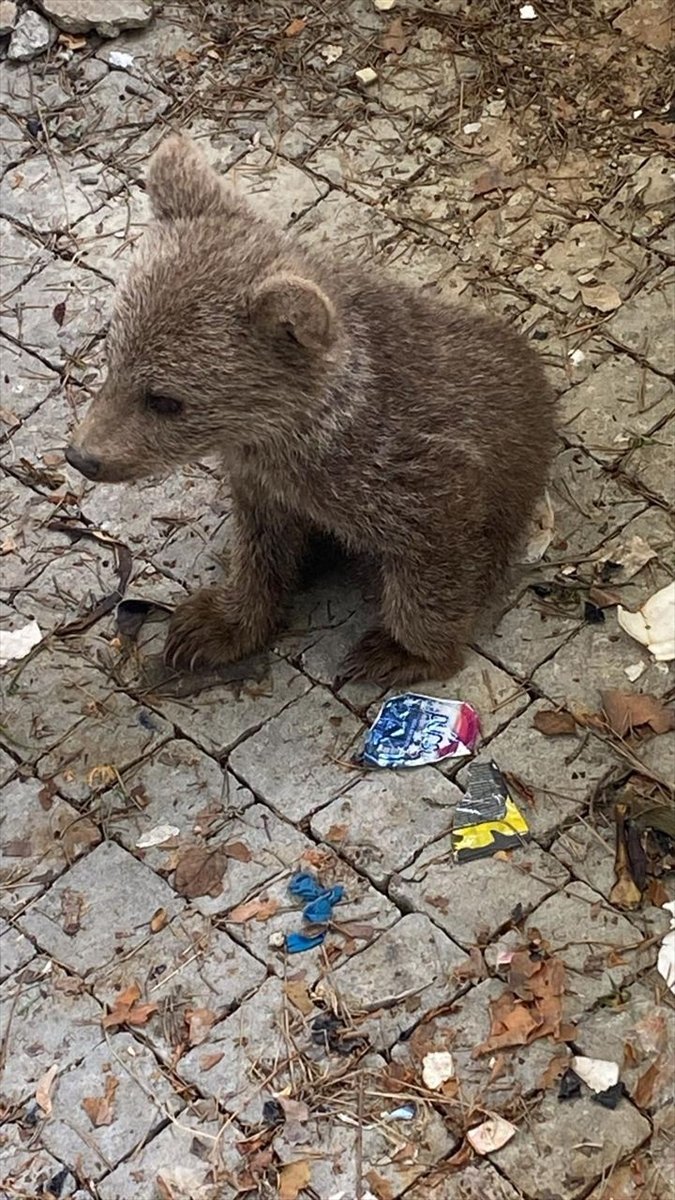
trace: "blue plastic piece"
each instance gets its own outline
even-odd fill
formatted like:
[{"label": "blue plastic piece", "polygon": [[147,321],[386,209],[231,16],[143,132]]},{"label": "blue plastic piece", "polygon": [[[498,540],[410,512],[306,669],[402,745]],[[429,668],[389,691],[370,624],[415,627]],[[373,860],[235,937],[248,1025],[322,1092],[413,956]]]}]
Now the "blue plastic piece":
[{"label": "blue plastic piece", "polygon": [[344,888],[339,885],[331,889],[324,891],[314,900],[305,906],[303,913],[303,919],[309,923],[324,924],[330,921],[333,908],[344,896]]},{"label": "blue plastic piece", "polygon": [[311,935],[295,932],[286,935],[286,948],[289,954],[297,953],[316,948],[324,942],[326,934],[326,930]]},{"label": "blue plastic piece", "polygon": [[[300,872],[292,877],[288,886],[289,893],[299,899],[306,902],[302,914],[303,920],[309,924],[327,926],[331,919],[334,906],[344,898],[345,891],[343,885],[337,885],[332,888],[323,888],[315,876],[307,872]],[[289,953],[297,953],[317,947],[325,940],[326,929],[313,934],[295,933],[286,936],[286,948]]]}]

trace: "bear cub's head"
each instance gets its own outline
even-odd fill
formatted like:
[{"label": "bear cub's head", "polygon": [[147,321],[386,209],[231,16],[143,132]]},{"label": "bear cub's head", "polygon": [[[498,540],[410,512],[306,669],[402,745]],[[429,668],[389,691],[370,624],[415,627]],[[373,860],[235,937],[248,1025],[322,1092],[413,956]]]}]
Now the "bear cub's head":
[{"label": "bear cub's head", "polygon": [[309,419],[313,399],[321,396],[342,355],[343,332],[340,317],[319,272],[285,236],[254,215],[249,206],[230,192],[192,141],[174,134],[159,147],[149,163],[146,184],[155,220],[142,239],[127,277],[117,293],[106,345],[107,375],[66,452],[67,460],[87,478],[113,482],[161,474],[214,453],[231,456],[289,434]]}]

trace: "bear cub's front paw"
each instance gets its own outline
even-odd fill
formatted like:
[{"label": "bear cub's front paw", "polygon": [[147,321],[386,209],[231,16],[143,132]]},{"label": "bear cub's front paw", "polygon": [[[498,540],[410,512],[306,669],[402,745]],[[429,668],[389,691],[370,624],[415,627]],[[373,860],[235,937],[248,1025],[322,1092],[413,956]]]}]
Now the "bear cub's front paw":
[{"label": "bear cub's front paw", "polygon": [[235,606],[224,602],[225,598],[219,589],[204,589],[195,593],[186,601],[178,606],[172,615],[164,651],[164,658],[168,666],[174,669],[192,671],[220,666],[237,661],[258,649],[261,643],[243,623],[237,620]]}]

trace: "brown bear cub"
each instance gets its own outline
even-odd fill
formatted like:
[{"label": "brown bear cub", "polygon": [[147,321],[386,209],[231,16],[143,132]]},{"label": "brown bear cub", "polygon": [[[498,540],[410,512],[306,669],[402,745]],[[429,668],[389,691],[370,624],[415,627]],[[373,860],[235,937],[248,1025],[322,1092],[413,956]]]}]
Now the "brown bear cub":
[{"label": "brown bear cub", "polygon": [[230,193],[191,141],[174,135],[161,145],[149,164],[147,187],[157,222],[147,233],[118,296],[107,340],[108,374],[66,453],[69,462],[91,480],[132,481],[219,452],[231,482],[235,528],[229,577],[223,586],[198,591],[174,612],[165,651],[169,664],[192,669],[230,662],[260,649],[273,634],[283,598],[294,584],[309,539],[316,533],[331,535],[343,548],[376,564],[380,622],[353,648],[342,676],[371,679],[388,686],[456,672],[482,606],[492,601],[542,488],[554,448],[553,399],[538,358],[523,338],[489,315],[452,307],[371,269],[307,252],[291,235],[279,233]]}]

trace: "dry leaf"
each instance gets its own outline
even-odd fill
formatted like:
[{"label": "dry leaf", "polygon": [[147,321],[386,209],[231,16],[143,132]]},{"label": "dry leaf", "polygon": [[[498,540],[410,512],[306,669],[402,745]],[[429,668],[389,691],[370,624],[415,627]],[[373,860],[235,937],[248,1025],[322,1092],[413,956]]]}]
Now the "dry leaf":
[{"label": "dry leaf", "polygon": [[472,187],[472,195],[477,197],[498,189],[502,190],[508,188],[513,189],[513,183],[507,178],[499,167],[490,167],[479,175],[475,180]]},{"label": "dry leaf", "polygon": [[159,908],[153,915],[150,922],[150,929],[152,933],[157,933],[166,927],[168,920],[168,914],[164,908]]},{"label": "dry leaf", "polygon": [[399,55],[403,53],[407,46],[407,37],[404,31],[403,18],[397,17],[392,22],[385,33],[383,33],[380,42],[381,47],[385,52]]},{"label": "dry leaf", "polygon": [[227,864],[227,854],[223,846],[212,849],[196,847],[188,849],[177,864],[174,877],[174,888],[181,895],[190,899],[205,895],[218,896],[222,890],[222,880]]},{"label": "dry leaf", "polygon": [[300,979],[294,980],[289,979],[285,982],[284,987],[285,993],[292,1004],[304,1015],[308,1015],[314,1011],[314,1005],[310,997],[306,981]]},{"label": "dry leaf", "polygon": [[61,896],[62,929],[69,936],[75,936],[80,930],[82,918],[85,906],[85,899],[83,895],[69,888],[65,888]]},{"label": "dry leaf", "polygon": [[65,317],[66,307],[66,303],[63,299],[53,307],[52,316],[57,325],[61,328]]},{"label": "dry leaf", "polygon": [[307,20],[304,18],[294,18],[285,29],[284,32],[284,37],[292,38],[300,34],[305,28],[307,24]]},{"label": "dry leaf", "polygon": [[340,843],[346,839],[348,832],[348,828],[346,824],[332,824],[326,834],[326,840],[331,843],[336,842]]},{"label": "dry leaf", "polygon": [[252,854],[248,847],[243,842],[233,842],[223,846],[223,850],[227,857],[243,863],[251,862]]},{"label": "dry leaf", "polygon": [[279,1200],[296,1200],[300,1192],[311,1182],[311,1170],[308,1160],[301,1160],[284,1165],[279,1172]]},{"label": "dry leaf", "polygon": [[376,933],[375,927],[367,923],[353,921],[341,923],[336,926],[341,934],[348,938],[367,941],[371,941],[374,937]]},{"label": "dry leaf", "polygon": [[603,313],[612,312],[621,306],[622,302],[619,292],[612,284],[605,283],[581,287],[581,294],[583,302],[586,306]]},{"label": "dry leaf", "polygon": [[217,1051],[212,1053],[204,1055],[200,1060],[200,1067],[205,1073],[211,1069],[224,1058],[224,1051]]},{"label": "dry leaf", "polygon": [[660,1068],[654,1061],[640,1077],[637,1082],[633,1096],[634,1103],[640,1108],[649,1108],[652,1102],[657,1083],[660,1075]]},{"label": "dry leaf", "polygon": [[535,714],[532,724],[540,733],[550,736],[568,735],[576,733],[576,723],[572,714],[566,711],[544,710]]},{"label": "dry leaf", "polygon": [[307,1121],[310,1115],[309,1108],[304,1102],[285,1097],[280,1095],[277,1099],[287,1121],[293,1121],[303,1123]]},{"label": "dry leaf", "polygon": [[52,1106],[51,1091],[59,1069],[57,1064],[53,1064],[40,1078],[36,1086],[35,1095],[36,1102],[45,1115],[48,1117],[52,1114]]},{"label": "dry leaf", "polygon": [[217,1019],[217,1014],[211,1010],[204,1008],[197,1008],[193,1010],[187,1009],[185,1013],[185,1018],[188,1029],[188,1035],[189,1045],[192,1047],[202,1044],[206,1039],[211,1028]]},{"label": "dry leaf", "polygon": [[113,1010],[102,1018],[102,1026],[106,1029],[114,1028],[124,1024],[139,1026],[145,1024],[158,1009],[157,1003],[147,1003],[136,1004],[140,997],[140,989],[136,984],[132,984],[117,996]]},{"label": "dry leaf", "polygon": [[227,916],[227,920],[232,923],[239,924],[254,919],[262,922],[268,919],[278,911],[279,905],[277,899],[270,899],[254,898],[235,907]]},{"label": "dry leaf", "polygon": [[610,689],[601,692],[604,713],[611,728],[619,737],[623,737],[633,729],[648,724],[656,734],[665,733],[675,728],[675,709],[664,706],[662,702],[650,694],[624,692],[618,689]]},{"label": "dry leaf", "polygon": [[83,49],[88,45],[87,38],[70,34],[66,32],[60,32],[58,38],[58,43],[64,46],[71,51],[75,51]]},{"label": "dry leaf", "polygon": [[20,839],[13,839],[1,845],[2,854],[7,858],[15,857],[24,858],[31,857],[33,852],[31,842],[25,838]]},{"label": "dry leaf", "polygon": [[595,606],[602,609],[620,604],[622,599],[621,595],[618,591],[596,586],[592,586],[589,591],[589,599]]},{"label": "dry leaf", "polygon": [[80,1104],[86,1112],[93,1126],[98,1127],[112,1124],[115,1119],[113,1109],[114,1100],[118,1085],[117,1077],[109,1074],[105,1083],[103,1096],[97,1097],[85,1097]]},{"label": "dry leaf", "polygon": [[391,1184],[373,1168],[366,1173],[364,1177],[373,1195],[379,1200],[394,1200],[394,1192]]},{"label": "dry leaf", "polygon": [[183,66],[191,65],[197,61],[197,56],[191,51],[185,47],[181,47],[175,52],[174,57],[176,62]]}]

